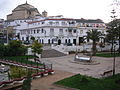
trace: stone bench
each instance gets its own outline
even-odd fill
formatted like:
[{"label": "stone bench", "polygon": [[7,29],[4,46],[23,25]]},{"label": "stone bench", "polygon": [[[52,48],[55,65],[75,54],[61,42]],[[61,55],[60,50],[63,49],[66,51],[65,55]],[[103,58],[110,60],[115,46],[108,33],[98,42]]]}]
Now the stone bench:
[{"label": "stone bench", "polygon": [[81,57],[76,55],[75,59],[77,60],[84,61],[90,61],[91,59],[92,58],[85,57]]},{"label": "stone bench", "polygon": [[113,70],[108,70],[104,72],[102,72],[104,73],[100,75],[103,77],[111,76],[113,72]]}]

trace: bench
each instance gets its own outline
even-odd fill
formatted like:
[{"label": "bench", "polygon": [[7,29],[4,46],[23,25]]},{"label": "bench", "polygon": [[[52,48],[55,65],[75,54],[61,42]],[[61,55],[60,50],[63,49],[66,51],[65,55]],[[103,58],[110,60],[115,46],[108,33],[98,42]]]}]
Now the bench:
[{"label": "bench", "polygon": [[76,60],[85,61],[90,61],[91,59],[92,58],[85,57],[81,57],[76,55],[75,58]]},{"label": "bench", "polygon": [[113,71],[114,70],[109,70],[104,72],[102,72],[104,73],[100,75],[103,77],[111,76]]}]

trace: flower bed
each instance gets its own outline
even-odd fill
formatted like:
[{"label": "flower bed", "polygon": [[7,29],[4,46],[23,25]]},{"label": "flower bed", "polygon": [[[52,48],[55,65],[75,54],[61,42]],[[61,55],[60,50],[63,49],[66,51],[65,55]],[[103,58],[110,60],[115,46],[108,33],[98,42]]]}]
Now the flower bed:
[{"label": "flower bed", "polygon": [[54,70],[50,69],[48,69],[48,74],[54,74],[55,73]]},{"label": "flower bed", "polygon": [[40,78],[41,76],[41,74],[39,73],[34,73],[36,74],[32,74],[33,79],[36,78]]},{"label": "flower bed", "polygon": [[4,86],[4,83],[2,82],[0,82],[0,88]]},{"label": "flower bed", "polygon": [[15,83],[23,83],[25,79],[26,78],[17,78],[13,80]]},{"label": "flower bed", "polygon": [[8,81],[4,81],[3,84],[5,85],[9,85],[9,86],[14,84],[14,81],[12,80]]},{"label": "flower bed", "polygon": [[[0,82],[0,88],[4,86],[11,85],[13,85],[15,83],[23,83],[26,78],[25,75],[27,74],[23,74],[25,73],[20,70],[27,70],[24,68],[31,69],[33,70],[31,71],[35,73],[32,74],[32,78],[34,79],[39,78],[43,76],[48,76],[50,74],[54,74],[54,70],[48,69],[44,69],[44,67],[42,66],[31,66],[31,64],[24,64],[19,62],[7,60],[3,61],[4,60],[0,60],[0,62],[4,63],[11,66],[15,66],[14,70],[17,71],[17,74],[13,75],[9,75],[14,77],[12,77],[12,80],[8,81]],[[36,74],[36,70],[39,70],[38,74],[37,72]],[[22,67],[20,68],[18,70],[18,67]],[[17,65],[17,69],[16,67]],[[22,68],[24,69],[21,69]]]}]

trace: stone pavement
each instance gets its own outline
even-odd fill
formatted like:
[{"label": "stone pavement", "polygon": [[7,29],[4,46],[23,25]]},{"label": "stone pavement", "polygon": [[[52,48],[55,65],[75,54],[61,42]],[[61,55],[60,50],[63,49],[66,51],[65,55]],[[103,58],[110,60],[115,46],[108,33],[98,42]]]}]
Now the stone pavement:
[{"label": "stone pavement", "polygon": [[[92,57],[92,60],[101,64],[89,65],[85,65],[77,63],[74,63],[70,61],[74,61],[74,54],[72,54],[70,55],[60,57],[48,58],[42,58],[41,61],[48,63],[52,63],[53,65],[53,69],[57,70],[68,71],[66,72],[77,73],[75,74],[79,73],[85,75],[87,75],[95,77],[100,77],[100,73],[101,75],[104,71],[108,70],[111,70],[113,67],[112,68],[113,64],[113,58],[109,58],[97,57],[93,56],[95,57]],[[120,57],[116,57],[116,73],[120,73]]]},{"label": "stone pavement", "polygon": [[67,72],[64,71],[56,70],[55,70],[55,74],[53,75],[51,75],[37,79],[32,80],[32,86],[31,90],[76,90],[74,89],[64,88],[59,86],[53,85],[53,83],[60,80],[71,76],[75,74]]},{"label": "stone pavement", "polygon": [[[101,75],[104,71],[109,70],[111,70],[113,65],[113,58],[109,58],[97,57],[93,57],[92,60],[96,62],[98,62],[101,64],[89,65],[85,65],[77,63],[74,63],[70,61],[74,61],[74,54],[72,54],[70,55],[60,57],[48,58],[42,58],[41,60],[42,62],[51,63],[53,64],[53,68],[55,71],[56,72],[55,75],[53,75],[37,79],[32,81],[32,90],[74,90],[76,89],[72,89],[64,88],[53,85],[54,82],[58,81],[67,77],[70,77],[71,76],[79,73],[83,75],[87,75],[98,78],[102,76]],[[116,73],[120,73],[120,57],[116,57]]]}]

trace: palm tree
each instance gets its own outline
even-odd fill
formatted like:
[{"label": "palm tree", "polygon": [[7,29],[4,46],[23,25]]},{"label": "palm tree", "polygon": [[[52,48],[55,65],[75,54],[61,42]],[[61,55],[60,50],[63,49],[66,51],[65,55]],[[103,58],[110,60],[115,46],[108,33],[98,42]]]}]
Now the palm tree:
[{"label": "palm tree", "polygon": [[102,33],[96,29],[91,29],[93,30],[89,30],[87,33],[86,39],[91,39],[92,41],[92,54],[95,55],[97,50],[96,49],[96,45],[97,43],[95,42],[99,41],[99,37],[100,39],[102,35]]}]

